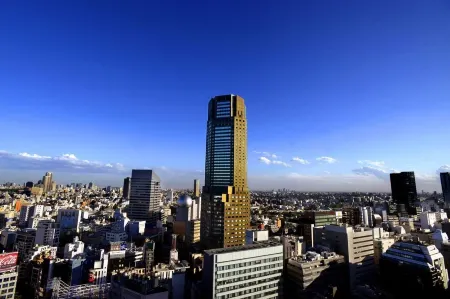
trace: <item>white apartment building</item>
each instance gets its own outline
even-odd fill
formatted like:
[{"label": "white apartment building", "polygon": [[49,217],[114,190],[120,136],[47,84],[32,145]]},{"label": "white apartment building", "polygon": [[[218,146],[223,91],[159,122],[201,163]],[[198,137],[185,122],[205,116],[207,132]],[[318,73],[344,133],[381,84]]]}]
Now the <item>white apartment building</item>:
[{"label": "white apartment building", "polygon": [[92,267],[89,271],[89,282],[96,285],[102,285],[106,283],[107,281],[107,272],[109,257],[109,253],[105,254],[103,249],[102,251],[101,249],[100,258],[100,259],[95,261],[94,264],[93,269]]},{"label": "white apartment building", "polygon": [[60,227],[59,223],[55,223],[54,220],[46,219],[48,220],[41,220],[38,225],[36,232],[35,244],[40,245],[58,246],[59,242],[60,231]]},{"label": "white apartment building", "polygon": [[14,296],[16,289],[17,280],[18,274],[17,269],[15,266],[14,269],[0,273],[0,298],[9,299],[15,298],[14,297]]},{"label": "white apartment building", "polygon": [[281,298],[282,294],[283,249],[282,245],[278,243],[268,242],[261,242],[248,245],[226,248],[206,250],[204,254],[203,285],[203,292],[206,298],[220,299],[235,298],[245,299],[248,298]]},{"label": "white apartment building", "polygon": [[84,251],[84,242],[80,241],[77,236],[76,238],[75,236],[73,243],[69,243],[65,245],[64,252],[64,259],[71,259],[77,255],[82,254]]},{"label": "white apartment building", "polygon": [[44,212],[44,206],[42,205],[23,205],[21,208],[19,216],[19,224],[22,225],[27,225],[30,218],[33,217],[37,216],[38,217],[42,217]]}]

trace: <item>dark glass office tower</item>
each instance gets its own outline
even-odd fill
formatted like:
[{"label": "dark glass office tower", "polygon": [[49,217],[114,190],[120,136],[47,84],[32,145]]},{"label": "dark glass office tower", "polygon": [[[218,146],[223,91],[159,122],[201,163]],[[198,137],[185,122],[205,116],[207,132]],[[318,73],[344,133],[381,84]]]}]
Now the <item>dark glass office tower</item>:
[{"label": "dark glass office tower", "polygon": [[410,215],[416,215],[417,211],[415,207],[415,203],[417,202],[417,194],[415,178],[414,172],[402,172],[400,173],[391,173],[390,176],[392,195],[393,200],[396,204],[398,209],[399,205],[404,205],[406,212]]},{"label": "dark glass office tower", "polygon": [[130,177],[126,177],[124,180],[123,189],[123,198],[129,200],[130,196],[131,183],[131,179]]},{"label": "dark glass office tower", "polygon": [[250,223],[250,199],[247,181],[247,131],[246,108],[243,98],[235,95],[224,95],[212,98],[209,103],[207,129],[205,169],[205,185],[202,192],[201,241],[206,248],[216,248],[237,246],[245,244],[245,232]]},{"label": "dark glass office tower", "polygon": [[440,176],[442,189],[444,200],[445,206],[446,208],[450,208],[450,172],[443,172],[445,173],[440,173]]},{"label": "dark glass office tower", "polygon": [[131,220],[144,220],[149,222],[151,224],[155,226],[160,214],[159,206],[161,198],[161,192],[160,179],[153,170],[139,170],[133,169],[131,178],[130,197],[128,216]]}]

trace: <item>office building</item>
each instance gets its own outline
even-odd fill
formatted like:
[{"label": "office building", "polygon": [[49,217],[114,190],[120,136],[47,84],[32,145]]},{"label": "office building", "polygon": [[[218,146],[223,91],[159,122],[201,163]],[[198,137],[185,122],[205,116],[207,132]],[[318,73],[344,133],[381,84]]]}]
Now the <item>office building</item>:
[{"label": "office building", "polygon": [[194,187],[193,196],[195,197],[199,197],[200,195],[200,181],[197,179],[195,179],[194,182]]},{"label": "office building", "polygon": [[395,242],[394,238],[390,236],[389,232],[382,232],[382,234],[378,237],[374,239],[374,262],[377,267],[380,264],[380,260],[382,256],[382,254],[386,252]]},{"label": "office building", "polygon": [[[430,298],[448,288],[448,276],[443,257],[435,245],[427,245],[417,242],[406,242],[400,241],[393,244],[382,256],[380,262],[380,268],[381,276],[385,282],[397,296],[401,295],[403,299],[412,296],[415,298],[423,298],[423,296]],[[402,288],[398,286],[406,286],[408,287]]]},{"label": "office building", "polygon": [[331,286],[345,288],[345,279],[343,279],[343,273],[345,273],[345,257],[332,252],[322,251],[321,253],[310,251],[302,255],[289,258],[286,265],[286,288],[285,293],[290,295],[290,297],[311,298],[311,294],[322,294],[327,291],[330,284]]},{"label": "office building", "polygon": [[326,225],[337,224],[337,219],[336,215],[337,211],[305,211],[302,215],[297,218],[294,222],[298,223],[297,230],[300,236],[303,236],[305,242],[307,247],[311,247],[313,243],[313,228]]},{"label": "office building", "polygon": [[131,180],[131,178],[130,177],[126,177],[124,180],[123,189],[123,198],[127,200],[131,199],[130,198]]},{"label": "office building", "polygon": [[366,282],[370,280],[375,271],[374,260],[374,247],[373,243],[374,237],[374,232],[372,228],[358,227],[352,227],[344,225],[340,226],[334,225],[327,225],[324,227],[314,228],[314,246],[320,245],[344,256],[348,264],[349,284],[350,288]]},{"label": "office building", "polygon": [[60,225],[59,223],[55,223],[53,219],[46,219],[48,220],[43,220],[39,221],[36,232],[35,244],[40,245],[46,245],[53,246],[57,247],[59,245],[60,229]]},{"label": "office building", "polygon": [[342,210],[343,216],[343,223],[348,225],[351,226],[361,225],[362,217],[360,208],[356,207],[347,207]]},{"label": "office building", "polygon": [[446,208],[450,208],[450,172],[443,172],[445,173],[440,173],[440,177],[441,183],[445,206]]},{"label": "office building", "polygon": [[246,245],[249,245],[258,242],[268,241],[269,239],[269,232],[268,230],[264,230],[248,229],[246,232]]},{"label": "office building", "polygon": [[153,170],[139,170],[133,169],[132,174],[130,188],[130,199],[128,217],[132,220],[144,220],[149,222],[155,226],[159,217],[160,211],[159,205],[161,196],[161,192],[160,179]]},{"label": "office building", "polygon": [[245,245],[245,232],[250,224],[250,197],[247,182],[247,131],[246,108],[243,97],[234,95],[226,95],[213,98],[209,101],[208,113],[205,170],[205,184],[202,195],[201,240],[205,248],[218,248]]},{"label": "office building", "polygon": [[73,209],[60,209],[59,211],[58,209],[57,222],[60,224],[60,228],[62,232],[72,231],[75,232],[79,232],[80,224],[82,215],[82,211],[81,210]]},{"label": "office building", "polygon": [[[417,211],[415,206],[417,201],[417,192],[414,172],[403,172],[399,173],[391,173],[390,176],[392,195],[393,200],[397,206],[397,211],[400,213],[406,213],[410,215],[416,215]],[[404,212],[403,210],[403,206],[404,204]],[[401,215],[404,216],[409,216],[407,215]]]},{"label": "office building", "polygon": [[20,210],[19,219],[19,225],[23,226],[27,225],[30,218],[35,217],[42,217],[44,212],[44,206],[42,205],[22,205]]},{"label": "office building", "polygon": [[26,188],[30,188],[31,189],[34,185],[35,184],[31,181],[28,181],[25,186]]},{"label": "office building", "polygon": [[52,189],[53,177],[51,172],[47,172],[43,177],[42,183],[43,187],[43,192],[46,193],[51,191]]},{"label": "office building", "polygon": [[31,252],[35,243],[36,231],[35,229],[25,229],[25,230],[17,232],[15,244],[15,248],[18,252],[18,258],[19,262],[22,262],[26,260]]},{"label": "office building", "polygon": [[282,294],[283,250],[283,246],[278,243],[266,242],[254,243],[256,244],[226,248],[207,250],[204,253],[204,262],[202,288],[202,292],[205,298],[219,299],[226,298],[240,298],[244,299],[257,298],[281,298]]},{"label": "office building", "polygon": [[178,198],[177,205],[176,218],[173,224],[173,232],[177,234],[185,237],[185,241],[188,246],[192,244],[198,243],[200,240],[200,223],[201,199],[200,197],[193,199],[187,195],[183,195]]}]

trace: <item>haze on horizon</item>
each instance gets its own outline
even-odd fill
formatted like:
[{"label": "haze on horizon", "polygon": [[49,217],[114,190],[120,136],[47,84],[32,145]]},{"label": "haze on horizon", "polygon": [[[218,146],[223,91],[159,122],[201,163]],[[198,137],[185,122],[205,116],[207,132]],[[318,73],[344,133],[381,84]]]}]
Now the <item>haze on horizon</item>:
[{"label": "haze on horizon", "polygon": [[200,2],[197,6],[187,3],[156,1],[112,3],[107,1],[42,1],[29,3],[25,6],[13,1],[3,3],[0,12],[0,66],[0,92],[2,140],[0,144],[0,182],[13,181],[19,183],[39,180],[46,171],[54,172],[57,183],[94,182],[99,185],[121,186],[124,177],[130,176],[132,168],[153,168],[162,177],[164,187],[191,188],[194,177],[203,181],[207,110],[208,101],[213,96],[232,93],[244,97],[247,106],[249,187],[254,190],[285,188],[304,191],[389,191],[389,173],[396,171],[415,171],[418,191],[441,191],[438,172],[450,170],[450,160],[445,150],[450,147],[446,125],[450,108],[450,3],[415,1],[288,1],[281,5],[271,1],[250,2],[233,0],[221,3]]}]

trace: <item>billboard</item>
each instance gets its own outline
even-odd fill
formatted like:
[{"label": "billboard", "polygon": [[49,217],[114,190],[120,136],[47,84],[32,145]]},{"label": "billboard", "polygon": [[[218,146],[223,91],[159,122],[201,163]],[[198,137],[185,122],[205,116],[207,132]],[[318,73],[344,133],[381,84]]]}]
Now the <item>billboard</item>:
[{"label": "billboard", "polygon": [[18,253],[19,252],[13,252],[11,253],[6,253],[0,254],[0,273],[12,270],[14,269],[17,263]]}]

